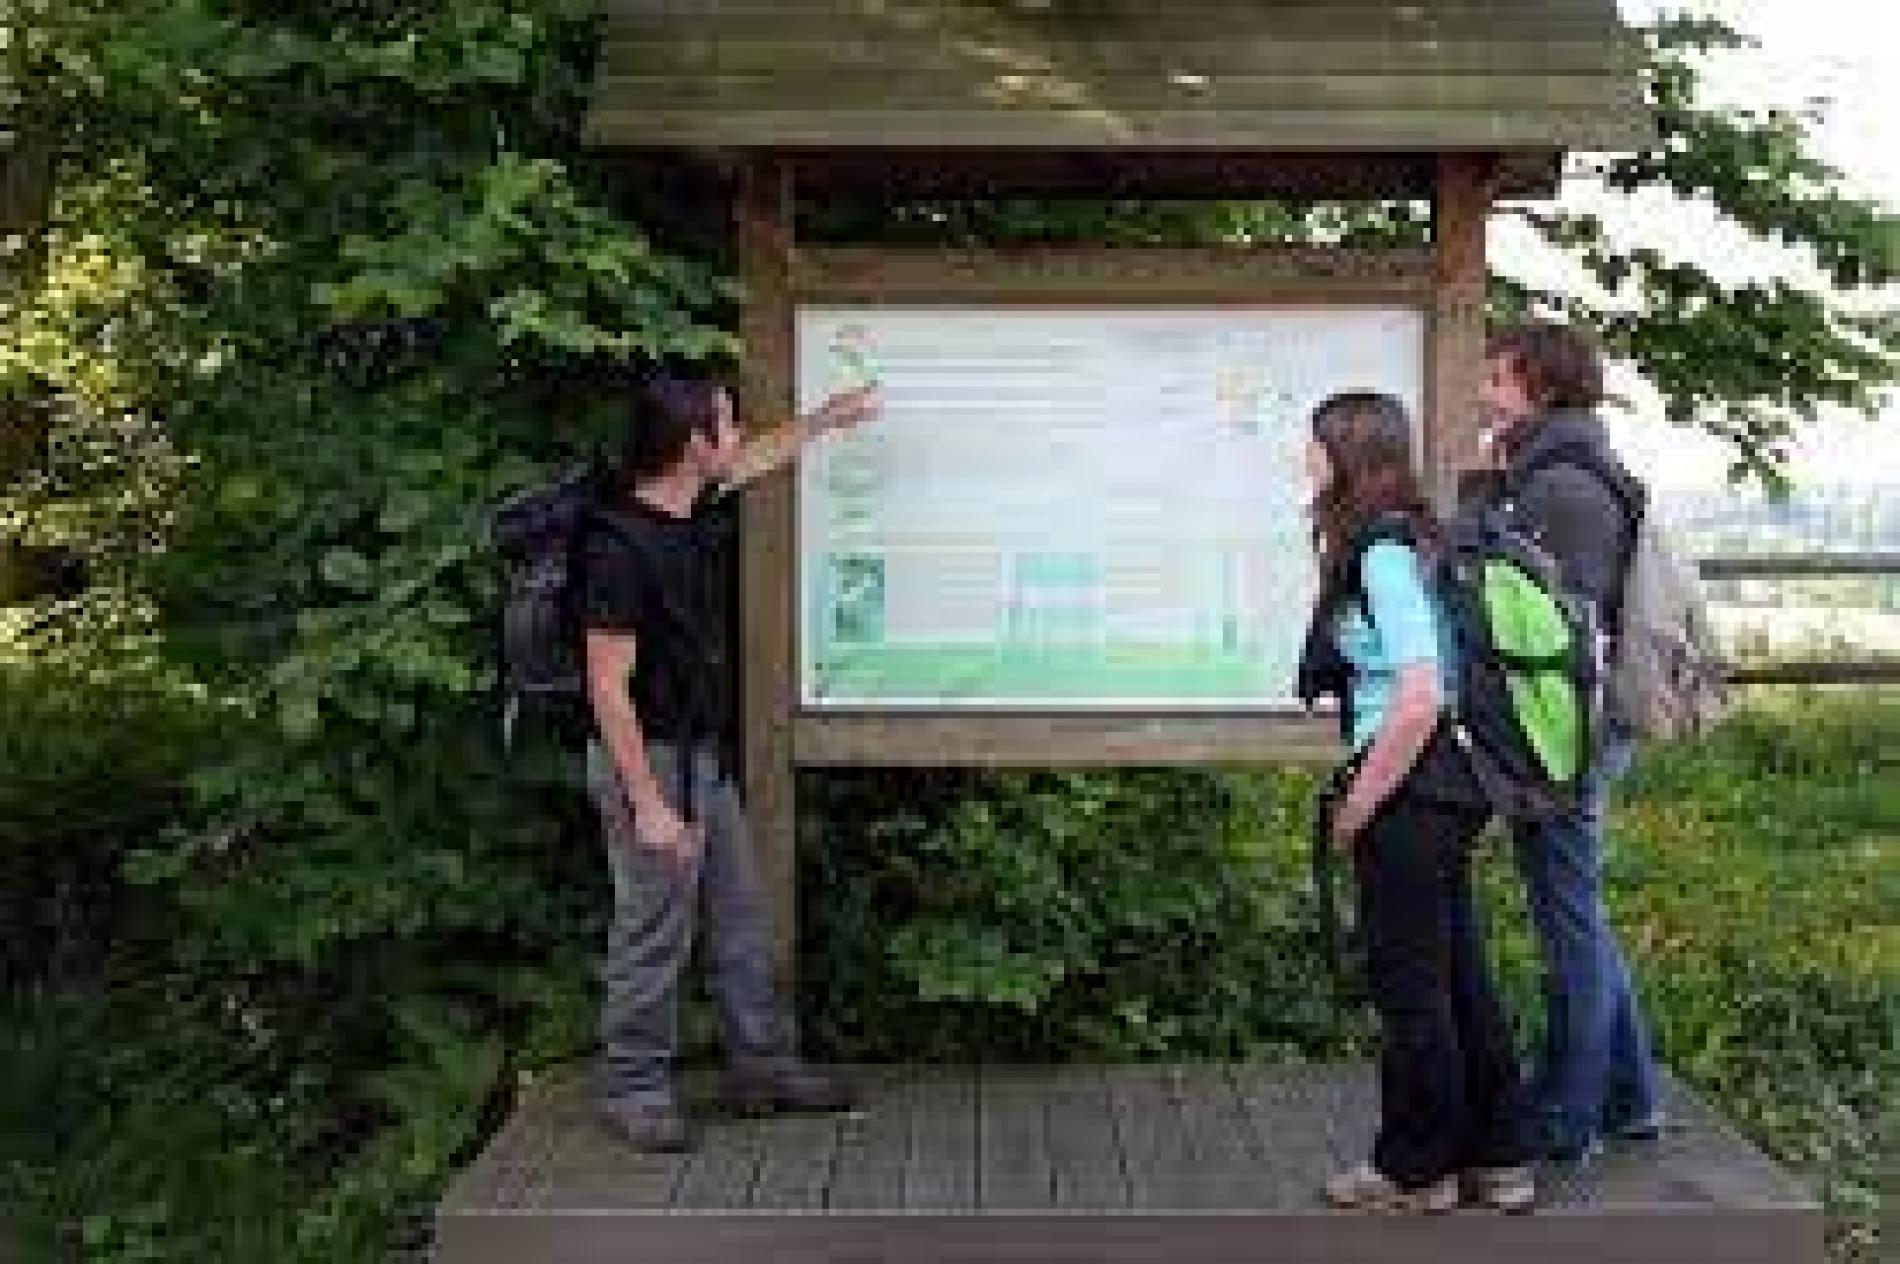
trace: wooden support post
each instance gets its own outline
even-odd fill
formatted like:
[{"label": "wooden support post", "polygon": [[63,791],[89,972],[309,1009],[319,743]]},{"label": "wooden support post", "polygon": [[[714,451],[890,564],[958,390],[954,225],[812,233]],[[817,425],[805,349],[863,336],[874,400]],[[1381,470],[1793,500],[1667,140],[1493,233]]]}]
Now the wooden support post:
[{"label": "wooden support post", "polygon": [[[740,564],[742,737],[741,742],[745,796],[762,878],[768,893],[774,923],[775,963],[786,986],[794,982],[797,903],[797,823],[792,724],[795,700],[796,528],[793,470],[782,469],[752,485],[743,499]],[[793,190],[788,168],[774,159],[753,156],[738,171],[734,216],[739,271],[746,290],[740,330],[745,346],[741,400],[747,427],[768,427],[794,415],[793,320],[790,285],[793,238]]]},{"label": "wooden support post", "polygon": [[53,153],[40,134],[18,133],[0,145],[0,296],[10,296],[25,291],[37,280],[45,257],[45,231],[52,199]]},{"label": "wooden support post", "polygon": [[1433,201],[1433,260],[1434,282],[1428,364],[1428,421],[1423,456],[1432,494],[1442,510],[1453,504],[1458,473],[1476,464],[1480,426],[1476,393],[1483,373],[1484,322],[1487,275],[1485,240],[1495,162],[1487,155],[1458,153],[1438,156]]},{"label": "wooden support post", "polygon": [[[54,163],[52,151],[40,134],[20,131],[0,146],[0,301],[18,301],[31,294],[41,278],[46,259],[46,230],[51,208]],[[9,483],[42,462],[52,417],[36,390],[23,397],[0,401],[0,483]],[[0,543],[0,605],[26,600],[42,585],[44,576],[34,564],[33,551],[10,541]]]}]

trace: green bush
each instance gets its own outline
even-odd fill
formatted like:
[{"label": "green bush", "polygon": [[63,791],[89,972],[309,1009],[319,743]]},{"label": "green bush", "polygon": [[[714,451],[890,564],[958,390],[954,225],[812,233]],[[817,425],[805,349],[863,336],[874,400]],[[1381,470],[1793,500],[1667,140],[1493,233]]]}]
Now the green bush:
[{"label": "green bush", "polygon": [[[826,1054],[848,1060],[1025,1058],[1034,1060],[1359,1055],[1367,1049],[1368,1015],[1339,1011],[1317,954],[1305,867],[1311,779],[1303,774],[1228,771],[975,776],[862,773],[808,779],[803,924],[807,1026]],[[1619,811],[1607,874],[1613,911],[1629,945],[1665,1059],[1764,1147],[1818,1181],[1829,1204],[1837,1259],[1872,1259],[1881,1137],[1900,1063],[1900,707],[1802,698],[1750,710],[1705,746],[1649,752]],[[1506,848],[1489,845],[1480,864],[1501,971],[1527,1047],[1537,1039],[1538,955]]]},{"label": "green bush", "polygon": [[808,1023],[826,1052],[845,1059],[1120,1058],[1170,1055],[1319,1056],[1353,1045],[1364,1025],[1337,1009],[1318,946],[1304,855],[1288,841],[1300,836],[1312,785],[1303,774],[1130,772],[997,776],[868,773],[810,779],[806,839],[805,977],[815,982]]},{"label": "green bush", "polygon": [[211,734],[205,703],[169,684],[121,673],[103,676],[80,664],[0,665],[0,830],[0,978],[11,990],[29,981],[81,977],[96,971],[113,940],[153,933],[153,913],[120,881],[118,867],[128,845],[154,838],[177,818],[188,797],[187,776]]}]

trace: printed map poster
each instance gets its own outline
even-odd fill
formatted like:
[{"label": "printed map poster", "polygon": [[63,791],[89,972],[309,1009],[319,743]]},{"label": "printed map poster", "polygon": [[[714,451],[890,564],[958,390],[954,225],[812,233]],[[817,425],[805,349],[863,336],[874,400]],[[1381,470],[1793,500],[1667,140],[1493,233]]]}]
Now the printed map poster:
[{"label": "printed map poster", "polygon": [[1394,393],[1419,415],[1425,326],[1421,312],[1402,307],[1011,308],[806,307],[797,316],[797,386],[802,409],[835,391],[875,381],[886,399],[880,418],[809,448],[800,467],[801,702],[809,708],[1180,711],[1269,709],[1288,705],[1314,581],[1301,457],[1311,409],[1332,392],[1362,388]]}]

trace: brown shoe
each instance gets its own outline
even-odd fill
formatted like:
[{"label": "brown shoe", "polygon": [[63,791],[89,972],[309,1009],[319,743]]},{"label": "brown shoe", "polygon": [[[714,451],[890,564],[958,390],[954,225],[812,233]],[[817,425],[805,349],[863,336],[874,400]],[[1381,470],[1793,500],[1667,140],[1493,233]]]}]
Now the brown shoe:
[{"label": "brown shoe", "polygon": [[854,1101],[852,1094],[842,1083],[824,1072],[800,1062],[788,1062],[770,1068],[734,1070],[728,1072],[725,1085],[725,1097],[728,1105],[737,1115],[756,1116],[783,1113],[832,1113],[850,1109]]},{"label": "brown shoe", "polygon": [[1333,1177],[1326,1182],[1324,1189],[1326,1200],[1337,1208],[1387,1213],[1442,1214],[1456,1209],[1460,1201],[1460,1188],[1456,1175],[1410,1191],[1403,1189],[1369,1163],[1363,1163]]},{"label": "brown shoe", "polygon": [[691,1148],[691,1138],[685,1119],[674,1102],[638,1102],[609,1100],[602,1105],[603,1120],[610,1129],[635,1149],[649,1153],[677,1153]]}]

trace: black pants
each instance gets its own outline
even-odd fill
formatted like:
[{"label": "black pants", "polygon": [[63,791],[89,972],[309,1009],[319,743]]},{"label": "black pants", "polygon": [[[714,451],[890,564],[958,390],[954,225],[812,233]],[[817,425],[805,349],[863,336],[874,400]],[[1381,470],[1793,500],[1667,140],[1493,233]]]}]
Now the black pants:
[{"label": "black pants", "polygon": [[1360,920],[1366,943],[1370,989],[1384,1029],[1379,1071],[1381,1121],[1371,1161],[1379,1171],[1405,1189],[1428,1185],[1467,1167],[1512,1165],[1528,1159],[1524,1093],[1520,1068],[1485,956],[1482,923],[1470,887],[1470,847],[1487,822],[1485,810],[1437,802],[1401,785],[1354,845]]}]

